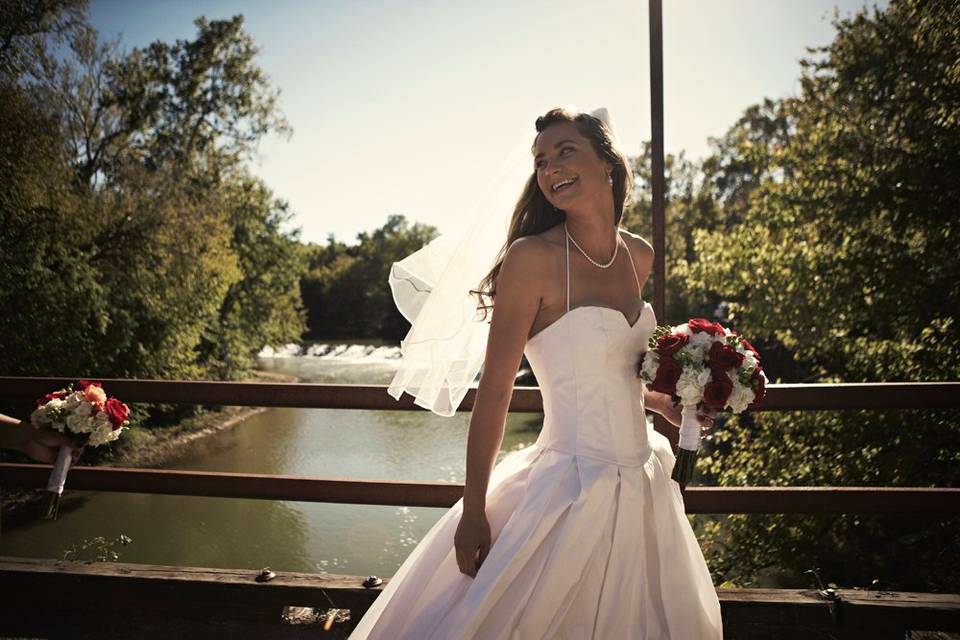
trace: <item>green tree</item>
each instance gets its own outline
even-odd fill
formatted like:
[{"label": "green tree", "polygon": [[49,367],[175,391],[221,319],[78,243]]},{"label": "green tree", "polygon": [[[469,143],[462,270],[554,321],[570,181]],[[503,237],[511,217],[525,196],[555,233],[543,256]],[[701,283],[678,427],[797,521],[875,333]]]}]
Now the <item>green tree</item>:
[{"label": "green tree", "polygon": [[[724,226],[723,210],[719,205],[709,183],[703,177],[700,167],[686,158],[682,150],[678,155],[668,154],[664,161],[665,191],[665,216],[667,223],[665,231],[666,301],[666,318],[658,318],[658,323],[679,322],[681,318],[712,315],[719,301],[719,297],[695,295],[688,289],[685,274],[685,264],[698,259],[692,233],[697,229],[718,229]],[[640,235],[652,243],[652,204],[650,187],[652,178],[652,144],[646,141],[641,154],[632,159],[636,186],[632,200],[625,208],[621,225]]]},{"label": "green tree", "polygon": [[87,0],[6,0],[0,4],[0,76],[8,81],[39,73],[41,68],[50,61],[48,40],[62,42],[71,34],[86,24]]},{"label": "green tree", "polygon": [[257,140],[268,131],[290,132],[276,105],[277,95],[255,61],[257,50],[238,16],[226,21],[197,20],[198,37],[169,45],[160,41],[121,57],[113,44],[102,43],[82,15],[83,3],[25,2],[11,6],[20,26],[1,33],[3,69],[3,156],[9,160],[0,169],[4,207],[0,224],[0,253],[4,262],[3,304],[22,313],[4,315],[3,362],[8,373],[182,378],[235,375],[265,340],[297,338],[302,328],[296,285],[300,270],[295,235],[279,228],[290,219],[285,207],[247,173],[243,162],[254,153]]},{"label": "green tree", "polygon": [[221,190],[232,234],[230,246],[239,259],[241,279],[232,284],[223,298],[218,316],[209,324],[204,342],[200,348],[201,360],[217,378],[235,378],[254,363],[254,357],[265,345],[286,343],[299,340],[306,327],[300,292],[300,278],[306,269],[306,257],[297,240],[298,232],[285,232],[283,226],[289,222],[292,215],[287,204],[274,198],[270,190],[259,180],[250,175],[229,181]]},{"label": "green tree", "polygon": [[26,373],[47,374],[57,371],[76,371],[77,362],[91,362],[95,357],[97,332],[105,326],[106,295],[83,251],[93,233],[88,225],[74,223],[83,219],[83,203],[72,193],[70,173],[64,162],[61,140],[55,121],[28,95],[23,94],[14,84],[2,83],[0,87],[0,309],[0,369],[9,374]]},{"label": "green tree", "polygon": [[[791,125],[774,129],[780,146],[761,149],[759,161],[751,156],[752,145],[728,146],[732,168],[740,161],[765,170],[749,181],[734,180],[732,193],[747,193],[722,202],[735,207],[737,223],[729,229],[693,231],[697,259],[683,273],[693,294],[729,301],[729,322],[743,333],[776,341],[791,352],[809,376],[804,381],[829,382],[956,380],[960,371],[960,333],[956,323],[960,298],[960,264],[955,255],[960,195],[960,6],[953,2],[893,1],[885,12],[863,10],[849,19],[833,18],[837,34],[831,45],[810,51],[823,57],[804,61],[801,97],[785,101],[775,117]],[[704,465],[722,485],[833,485],[954,486],[959,479],[958,424],[956,411],[804,411],[755,414],[733,418],[716,434],[717,443]],[[806,584],[803,570],[820,566],[825,578],[844,584],[867,584],[875,577],[888,586],[919,590],[956,590],[960,584],[957,519],[905,519],[854,516],[734,516],[707,525],[705,543],[713,567],[722,577],[745,583],[770,570]]]},{"label": "green tree", "polygon": [[383,226],[370,233],[362,232],[357,235],[357,244],[349,247],[331,237],[325,247],[310,247],[309,271],[301,282],[301,289],[308,316],[309,337],[348,338],[371,337],[400,340],[410,326],[395,307],[387,281],[392,263],[416,251],[438,235],[436,228],[422,223],[409,224],[404,215],[392,214]]},{"label": "green tree", "polygon": [[256,63],[258,48],[243,28],[243,16],[237,15],[230,19],[209,21],[202,17],[196,19],[197,37],[193,41],[179,40],[173,45],[157,41],[145,48],[138,48],[112,66],[109,83],[111,100],[123,108],[128,122],[127,129],[138,134],[132,141],[132,153],[147,167],[166,166],[204,171],[215,178],[238,167],[255,152],[257,142],[268,133],[290,134],[291,129],[278,107],[279,91],[272,88],[266,75]]}]

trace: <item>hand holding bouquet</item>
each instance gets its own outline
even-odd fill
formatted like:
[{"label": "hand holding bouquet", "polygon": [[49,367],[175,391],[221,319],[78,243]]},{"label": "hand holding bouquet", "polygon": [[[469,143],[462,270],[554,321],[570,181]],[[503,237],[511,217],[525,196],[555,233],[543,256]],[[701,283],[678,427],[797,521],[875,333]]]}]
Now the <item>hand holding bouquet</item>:
[{"label": "hand holding bouquet", "polygon": [[[80,445],[97,446],[117,439],[128,424],[129,408],[116,398],[107,398],[101,383],[82,380],[69,387],[49,394],[37,401],[37,407],[30,416],[30,423],[37,428],[47,427],[72,435]],[[47,485],[48,494],[44,510],[44,519],[56,519],[66,476],[72,459],[70,446],[61,446]]]},{"label": "hand holding bouquet", "polygon": [[651,390],[670,395],[674,403],[682,405],[679,450],[671,478],[685,486],[692,477],[700,441],[700,425],[697,416],[697,409],[730,409],[734,414],[759,406],[765,394],[767,378],[761,367],[759,353],[745,338],[715,322],[700,318],[695,318],[675,327],[661,325],[656,328],[638,365],[638,374]]}]

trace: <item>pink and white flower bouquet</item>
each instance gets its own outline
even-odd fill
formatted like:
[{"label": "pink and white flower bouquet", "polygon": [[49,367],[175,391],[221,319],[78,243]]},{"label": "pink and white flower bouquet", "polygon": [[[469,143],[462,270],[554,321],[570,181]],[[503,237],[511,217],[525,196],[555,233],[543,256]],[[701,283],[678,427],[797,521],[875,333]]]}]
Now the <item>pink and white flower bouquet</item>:
[{"label": "pink and white flower bouquet", "polygon": [[677,458],[671,477],[685,487],[692,477],[699,447],[701,429],[696,410],[706,407],[738,413],[757,407],[763,400],[768,380],[760,364],[760,355],[746,339],[718,323],[702,318],[694,318],[676,326],[659,325],[650,337],[648,347],[638,364],[638,374],[651,390],[670,395],[675,405],[682,405],[679,447]]},{"label": "pink and white flower bouquet", "polygon": [[[36,409],[31,413],[30,422],[35,428],[48,427],[72,435],[77,442],[84,446],[98,446],[117,439],[128,425],[129,407],[115,398],[108,398],[100,383],[86,380],[81,380],[67,388],[50,393],[38,400]],[[44,519],[56,519],[67,473],[70,468],[72,449],[64,445],[59,451],[47,485],[48,494],[44,510]]]}]

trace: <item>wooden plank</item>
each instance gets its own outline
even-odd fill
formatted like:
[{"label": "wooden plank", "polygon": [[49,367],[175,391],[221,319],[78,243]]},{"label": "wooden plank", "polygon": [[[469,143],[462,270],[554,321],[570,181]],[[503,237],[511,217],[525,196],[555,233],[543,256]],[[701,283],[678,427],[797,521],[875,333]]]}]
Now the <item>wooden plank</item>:
[{"label": "wooden plank", "polygon": [[960,514],[960,488],[888,487],[703,487],[687,488],[684,492],[684,500],[687,513],[719,514],[742,513],[801,513],[951,515]]},{"label": "wooden plank", "polygon": [[[78,466],[71,469],[67,483],[67,490],[90,490],[158,494],[321,502],[450,508],[462,497],[464,485],[457,483],[326,478],[261,474]],[[847,513],[953,515],[960,513],[960,488],[884,487],[692,487],[684,491],[686,513]],[[0,484],[13,487],[40,488],[45,487],[50,471],[49,465],[2,463],[0,467]]]},{"label": "wooden plank", "polygon": [[[214,405],[393,410],[425,410],[413,403],[413,397],[405,394],[397,401],[387,394],[387,385],[197,381],[106,379],[100,379],[111,394],[129,403],[144,402],[161,402]],[[927,409],[960,407],[960,382],[897,382],[893,383],[770,384],[761,411],[781,410],[876,409]],[[72,382],[72,378],[39,378],[0,376],[0,394],[7,399],[32,400]],[[538,387],[515,387],[509,410],[513,412],[543,412],[542,397]],[[472,411],[477,387],[468,390],[459,411]]]},{"label": "wooden plank", "polygon": [[725,624],[750,626],[769,625],[781,625],[797,629],[833,628],[864,637],[892,637],[903,638],[906,630],[960,631],[960,594],[944,594],[836,589],[837,601],[832,603],[816,590],[740,589],[720,589],[718,593],[722,603]]},{"label": "wooden plank", "polygon": [[130,606],[141,613],[160,614],[174,611],[185,617],[209,618],[219,616],[257,621],[279,621],[284,606],[355,608],[366,609],[380,591],[363,588],[363,577],[275,571],[277,577],[267,582],[257,582],[258,570],[200,568],[121,563],[77,562],[28,558],[0,557],[0,578],[5,585],[17,585],[0,602],[0,610],[9,615],[36,602],[51,610],[80,609],[101,602],[109,602],[111,611]]},{"label": "wooden plank", "polygon": [[[177,403],[186,404],[281,407],[328,408],[332,409],[426,411],[413,403],[413,397],[405,393],[398,401],[387,393],[388,385],[367,385],[324,383],[227,382],[219,381],[138,380],[98,378],[110,394],[128,403]],[[60,388],[73,382],[74,378],[32,378],[0,376],[0,395],[10,399],[33,400],[55,389]],[[542,412],[542,398],[538,387],[516,387],[510,407],[513,412]],[[476,391],[474,387],[469,389],[460,411],[468,411],[472,409]]]},{"label": "wooden plank", "polygon": [[[64,612],[95,606],[99,612],[103,602],[109,602],[109,616],[126,610],[140,615],[173,616],[211,620],[219,617],[263,622],[278,621],[278,611],[285,605],[350,609],[354,625],[390,580],[385,578],[379,587],[367,589],[362,586],[364,576],[314,574],[278,571],[276,578],[268,582],[256,582],[257,570],[181,567],[116,563],[88,563],[26,558],[0,557],[0,578],[4,585],[15,585],[0,602],[1,620],[22,620],[37,609]],[[837,638],[902,637],[905,629],[960,631],[960,595],[850,590],[839,589],[839,604],[829,602],[815,591],[780,589],[718,589],[727,637],[805,637],[819,637],[825,631]],[[777,632],[767,636],[750,634]]]},{"label": "wooden plank", "polygon": [[[463,496],[463,485],[454,483],[324,478],[262,474],[77,466],[70,469],[67,481],[67,490],[92,490],[155,494],[361,504],[450,507]],[[49,465],[2,463],[0,467],[0,485],[25,488],[44,488],[51,469]]]}]

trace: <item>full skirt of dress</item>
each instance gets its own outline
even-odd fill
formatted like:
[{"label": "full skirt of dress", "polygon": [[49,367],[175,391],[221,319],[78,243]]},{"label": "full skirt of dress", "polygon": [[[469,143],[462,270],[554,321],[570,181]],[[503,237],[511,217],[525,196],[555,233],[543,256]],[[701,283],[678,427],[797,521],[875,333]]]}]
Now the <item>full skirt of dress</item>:
[{"label": "full skirt of dress", "polygon": [[453,542],[462,511],[462,498],[437,521],[394,574],[350,636],[352,640],[430,640],[639,639],[668,638],[677,640],[722,638],[720,606],[704,558],[685,512],[679,487],[670,477],[675,458],[667,439],[648,426],[649,456],[642,465],[628,466],[534,444],[510,454],[494,467],[488,485],[486,512],[491,529],[491,549],[474,578],[459,572]]}]

